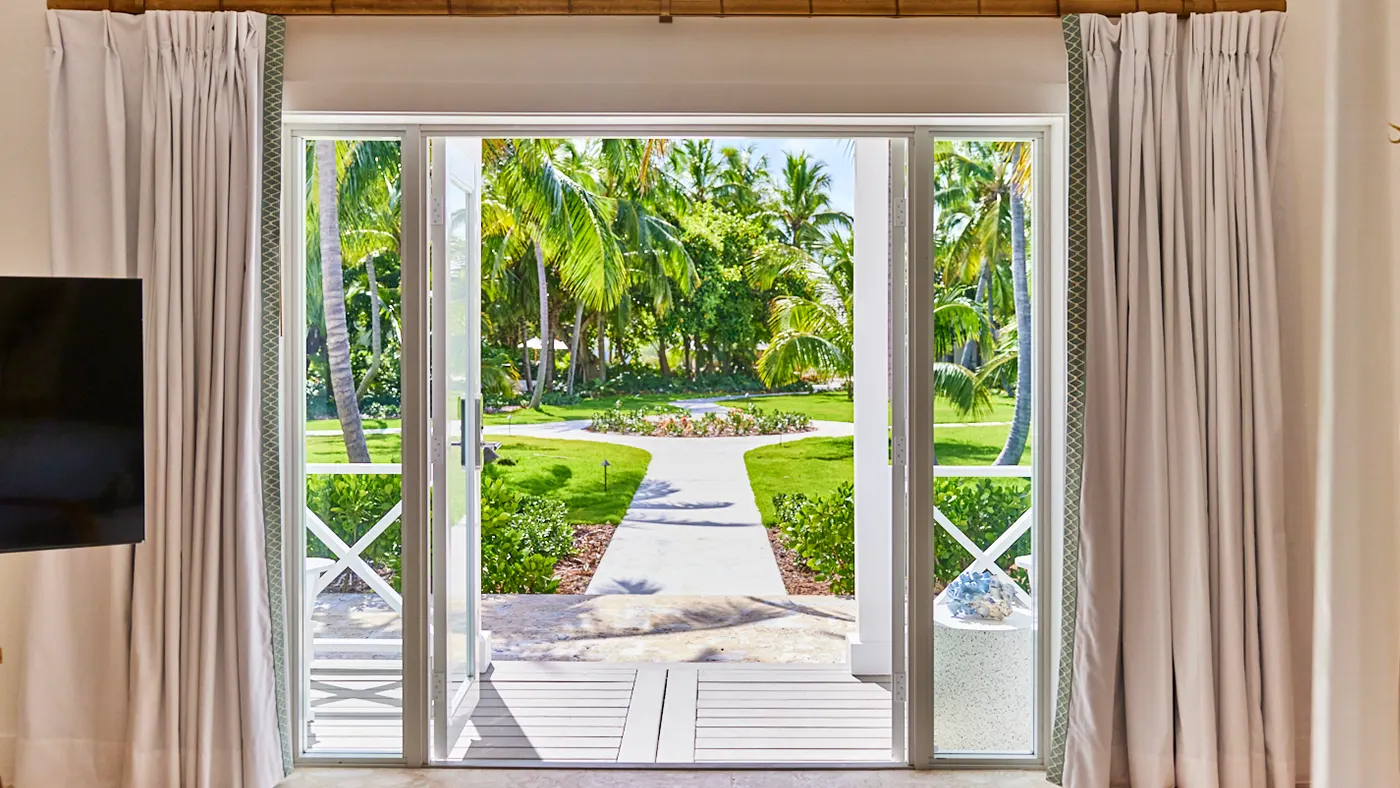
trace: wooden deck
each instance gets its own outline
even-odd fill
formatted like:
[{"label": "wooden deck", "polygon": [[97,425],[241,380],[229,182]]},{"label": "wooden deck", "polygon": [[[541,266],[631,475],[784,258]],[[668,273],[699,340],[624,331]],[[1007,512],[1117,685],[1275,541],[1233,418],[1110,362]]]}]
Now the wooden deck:
[{"label": "wooden deck", "polygon": [[[479,683],[479,696],[453,729],[450,759],[463,762],[719,763],[884,762],[890,761],[891,696],[885,679],[860,679],[835,666],[732,664],[642,664],[498,662]],[[312,700],[315,718],[308,727],[311,752],[387,753],[400,749],[401,666],[394,660],[318,661],[313,669]]]}]

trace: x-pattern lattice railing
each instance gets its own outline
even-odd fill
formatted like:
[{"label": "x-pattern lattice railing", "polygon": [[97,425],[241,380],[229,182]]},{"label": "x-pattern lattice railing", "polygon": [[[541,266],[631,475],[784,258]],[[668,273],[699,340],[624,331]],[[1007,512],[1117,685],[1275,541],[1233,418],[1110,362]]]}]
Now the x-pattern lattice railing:
[{"label": "x-pattern lattice railing", "polygon": [[[390,608],[401,615],[403,611],[402,596],[391,587],[360,555],[401,517],[403,504],[401,499],[352,545],[348,544],[338,535],[310,508],[306,509],[306,528],[336,555],[335,563],[319,575],[312,587],[305,590],[312,597],[316,596],[347,568],[366,583]],[[307,464],[306,475],[402,475],[401,465],[388,463],[339,463],[335,464]]]},{"label": "x-pattern lattice railing", "polygon": [[[1013,585],[1021,602],[1030,605],[1031,599],[1029,594],[996,563],[1033,525],[1033,506],[1028,509],[984,551],[957,525],[940,510],[935,502],[933,516],[940,526],[975,559],[964,571],[990,571],[998,578]],[[1032,468],[1027,466],[935,466],[935,478],[1022,478],[1028,480],[1032,478]]]}]

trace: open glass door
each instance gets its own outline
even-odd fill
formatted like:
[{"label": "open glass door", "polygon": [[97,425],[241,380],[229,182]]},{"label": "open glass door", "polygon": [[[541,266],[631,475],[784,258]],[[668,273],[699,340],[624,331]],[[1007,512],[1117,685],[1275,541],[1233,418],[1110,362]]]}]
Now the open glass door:
[{"label": "open glass door", "polygon": [[480,629],[480,535],[479,476],[482,462],[480,376],[480,139],[451,137],[431,139],[429,216],[432,289],[432,544],[433,647],[432,660],[433,724],[433,758],[449,759],[473,705],[477,677],[489,664],[489,647]]}]

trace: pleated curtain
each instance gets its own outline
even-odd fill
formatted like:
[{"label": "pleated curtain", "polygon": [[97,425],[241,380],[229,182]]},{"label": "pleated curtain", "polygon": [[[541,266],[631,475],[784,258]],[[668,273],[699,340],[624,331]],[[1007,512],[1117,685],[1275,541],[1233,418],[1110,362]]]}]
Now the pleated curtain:
[{"label": "pleated curtain", "polygon": [[145,282],[147,539],[137,546],[45,553],[36,565],[20,709],[16,787],[271,788],[283,775],[265,545],[266,536],[260,475],[260,240],[262,101],[266,17],[250,13],[149,12],[138,17],[92,12],[49,12],[53,273],[72,276],[138,276]]},{"label": "pleated curtain", "polygon": [[1293,788],[1295,776],[1290,637],[1286,599],[1280,339],[1276,270],[1281,213],[1278,166],[1281,152],[1283,13],[1195,15],[1131,14],[1116,20],[1090,14],[1078,18],[1083,52],[1071,52],[1071,64],[1082,60],[1083,112],[1086,309],[1083,472],[1071,681],[1063,714],[1063,784],[1069,788]]}]

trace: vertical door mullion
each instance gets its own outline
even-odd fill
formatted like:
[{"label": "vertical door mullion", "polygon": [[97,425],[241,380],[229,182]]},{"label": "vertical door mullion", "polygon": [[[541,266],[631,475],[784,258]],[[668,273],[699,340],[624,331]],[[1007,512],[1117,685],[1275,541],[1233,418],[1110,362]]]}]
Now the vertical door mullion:
[{"label": "vertical door mullion", "polygon": [[306,533],[304,520],[306,483],[305,462],[305,281],[305,195],[299,185],[306,183],[305,138],[285,131],[283,137],[282,245],[284,263],[282,292],[283,330],[281,361],[283,435],[281,442],[284,567],[288,636],[289,668],[296,680],[288,682],[293,722],[293,752],[299,758],[307,749],[307,710],[309,703],[309,673],[314,653],[302,647],[308,641],[305,579]]},{"label": "vertical door mullion", "polygon": [[448,510],[442,497],[447,489],[446,462],[448,419],[445,373],[447,367],[446,340],[447,267],[443,259],[446,251],[445,192],[446,173],[442,163],[442,140],[430,138],[428,145],[430,151],[428,173],[428,222],[430,231],[426,257],[433,296],[430,303],[430,335],[431,365],[428,375],[431,386],[431,454],[430,467],[433,487],[438,496],[430,498],[432,527],[430,544],[436,547],[430,550],[432,615],[430,707],[433,732],[433,755],[440,756],[446,752],[447,716],[445,690],[447,683],[448,579],[449,533]]},{"label": "vertical door mullion", "polygon": [[909,139],[891,139],[889,143],[889,183],[891,212],[889,297],[891,321],[888,340],[892,355],[890,396],[893,451],[891,461],[891,614],[891,670],[896,691],[892,693],[892,760],[907,762],[907,720],[908,698],[906,641],[907,567],[907,362],[907,278],[908,204],[906,163],[908,158]]},{"label": "vertical door mullion", "polygon": [[933,235],[933,133],[927,128],[915,132],[911,153],[910,180],[908,291],[908,355],[909,399],[906,405],[908,417],[908,538],[907,543],[908,591],[909,762],[917,768],[931,768],[934,759],[933,590],[933,478],[934,468],[933,399],[934,324],[932,305],[934,262]]},{"label": "vertical door mullion", "polygon": [[425,237],[427,230],[423,207],[428,191],[425,146],[418,126],[407,127],[402,142],[401,251],[402,302],[405,335],[402,345],[402,468],[403,510],[402,515],[403,663],[402,711],[404,761],[410,768],[422,766],[427,760],[428,692],[428,482],[430,466],[428,460],[428,302],[429,284]]}]

